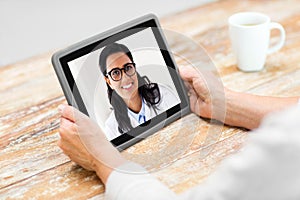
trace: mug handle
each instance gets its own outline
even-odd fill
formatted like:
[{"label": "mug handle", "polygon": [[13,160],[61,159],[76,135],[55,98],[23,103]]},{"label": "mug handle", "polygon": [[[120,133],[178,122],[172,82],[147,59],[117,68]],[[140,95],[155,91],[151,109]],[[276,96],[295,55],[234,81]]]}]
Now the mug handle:
[{"label": "mug handle", "polygon": [[280,41],[274,46],[268,49],[267,53],[270,54],[275,52],[282,48],[283,44],[284,46],[285,37],[286,37],[284,28],[283,27],[281,24],[275,22],[271,22],[269,26],[270,31],[272,29],[278,29],[280,32]]}]

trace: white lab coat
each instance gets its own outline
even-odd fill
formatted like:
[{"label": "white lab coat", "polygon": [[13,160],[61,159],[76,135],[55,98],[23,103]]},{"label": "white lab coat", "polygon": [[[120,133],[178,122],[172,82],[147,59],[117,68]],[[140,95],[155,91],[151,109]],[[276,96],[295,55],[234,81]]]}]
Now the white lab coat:
[{"label": "white lab coat", "polygon": [[[146,120],[152,119],[154,117],[174,106],[180,103],[180,98],[179,100],[178,95],[173,92],[169,87],[159,84],[158,85],[160,92],[161,98],[160,102],[156,106],[156,110],[151,106],[147,106],[149,105],[145,104],[145,112]],[[107,138],[109,141],[121,135],[118,128],[118,124],[115,118],[114,112],[113,110],[105,123],[105,134]],[[128,113],[129,119],[130,117],[131,125],[136,128],[139,124],[137,120],[134,117]]]}]

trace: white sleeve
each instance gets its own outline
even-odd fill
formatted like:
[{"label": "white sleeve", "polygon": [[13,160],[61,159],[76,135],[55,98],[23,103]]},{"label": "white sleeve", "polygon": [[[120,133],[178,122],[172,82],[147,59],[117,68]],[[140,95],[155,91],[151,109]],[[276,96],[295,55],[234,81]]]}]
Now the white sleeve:
[{"label": "white sleeve", "polygon": [[148,173],[143,167],[134,163],[128,163],[116,169],[111,173],[107,181],[105,195],[105,199],[112,200],[157,200],[176,200],[176,195],[164,185],[154,177]]},{"label": "white sleeve", "polygon": [[121,135],[121,134],[118,130],[117,120],[116,122],[114,113],[111,113],[108,119],[106,120],[105,125],[105,131],[104,129],[106,137],[106,138],[110,141],[115,138]]},{"label": "white sleeve", "polygon": [[181,195],[182,199],[208,199],[212,200],[225,199],[248,199],[263,200],[270,199],[274,200],[295,199],[300,199],[300,192],[299,188],[300,184],[300,133],[299,129],[300,119],[300,110],[294,108],[268,118],[264,121],[261,127],[250,134],[245,147],[238,153],[225,160],[217,171],[209,177],[205,183],[194,188]]},{"label": "white sleeve", "polygon": [[105,127],[104,132],[106,137],[108,141],[110,141],[115,138],[114,135],[115,135],[111,130],[111,129],[106,126]]},{"label": "white sleeve", "polygon": [[181,102],[180,101],[179,97],[175,94],[173,90],[167,86],[163,85],[159,85],[161,96],[162,99],[161,100],[160,107],[164,108],[164,110],[174,106],[175,105],[176,105]]}]

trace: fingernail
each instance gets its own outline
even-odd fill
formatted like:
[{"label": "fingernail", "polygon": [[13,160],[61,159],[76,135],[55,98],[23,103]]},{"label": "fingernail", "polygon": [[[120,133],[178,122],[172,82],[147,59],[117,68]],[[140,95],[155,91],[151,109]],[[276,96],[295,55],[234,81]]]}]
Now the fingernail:
[{"label": "fingernail", "polygon": [[60,113],[62,113],[65,107],[66,106],[62,104],[58,106],[58,109]]}]

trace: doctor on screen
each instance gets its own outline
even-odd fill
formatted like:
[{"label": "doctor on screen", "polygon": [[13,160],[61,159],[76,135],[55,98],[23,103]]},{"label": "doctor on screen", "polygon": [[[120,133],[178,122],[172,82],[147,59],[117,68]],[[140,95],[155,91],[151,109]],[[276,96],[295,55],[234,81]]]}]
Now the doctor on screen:
[{"label": "doctor on screen", "polygon": [[113,108],[113,110],[105,123],[105,133],[108,140],[111,140],[129,131],[133,128],[143,123],[161,113],[178,104],[180,101],[173,91],[166,86],[155,83],[149,83],[138,74],[131,52],[124,44],[113,43],[105,47],[100,54],[99,63],[102,74],[103,73],[107,86],[107,92],[109,101]]}]

